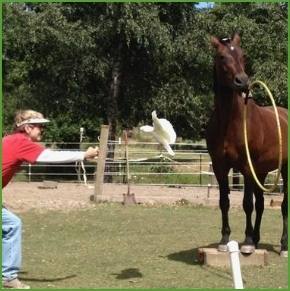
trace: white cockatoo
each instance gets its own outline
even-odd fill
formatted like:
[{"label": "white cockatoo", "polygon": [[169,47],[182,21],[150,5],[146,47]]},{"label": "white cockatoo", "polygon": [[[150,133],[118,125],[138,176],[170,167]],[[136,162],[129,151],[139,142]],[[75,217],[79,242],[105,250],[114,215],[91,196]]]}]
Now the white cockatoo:
[{"label": "white cockatoo", "polygon": [[147,125],[140,127],[140,130],[147,133],[151,133],[158,142],[163,145],[163,146],[167,151],[170,155],[174,156],[175,154],[169,145],[175,143],[176,139],[176,134],[172,125],[168,120],[164,119],[158,119],[155,109],[152,113],[153,127],[148,125]]}]

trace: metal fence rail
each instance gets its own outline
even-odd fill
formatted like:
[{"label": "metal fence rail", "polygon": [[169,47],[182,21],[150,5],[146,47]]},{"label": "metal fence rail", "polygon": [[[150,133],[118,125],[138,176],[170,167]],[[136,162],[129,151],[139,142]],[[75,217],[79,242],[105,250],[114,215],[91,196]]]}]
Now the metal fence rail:
[{"label": "metal fence rail", "polygon": [[[164,151],[157,143],[149,142],[129,142],[128,146],[130,171],[130,182],[134,184],[143,185],[191,186],[210,187],[214,187],[218,186],[217,182],[213,173],[211,161],[204,144],[198,143],[177,143],[172,146],[175,153],[173,158],[167,155]],[[52,180],[62,182],[66,181],[82,183],[85,182],[93,184],[94,182],[97,163],[97,160],[84,161],[83,166],[80,162],[67,164],[23,164],[20,171],[14,178],[19,181],[35,181]],[[128,178],[126,172],[125,147],[123,141],[110,141],[108,145],[108,156],[114,147],[114,159],[106,158],[105,177],[109,182],[118,183],[126,183]],[[60,143],[55,142],[44,144],[54,150],[63,150],[66,148],[71,148],[68,150],[84,150],[90,146],[96,146],[96,143]],[[241,174],[230,171],[229,178],[230,187],[242,190],[243,186],[243,178]],[[273,178],[273,172],[267,176],[266,185],[271,185]],[[282,192],[282,182],[280,180],[278,192]]]}]

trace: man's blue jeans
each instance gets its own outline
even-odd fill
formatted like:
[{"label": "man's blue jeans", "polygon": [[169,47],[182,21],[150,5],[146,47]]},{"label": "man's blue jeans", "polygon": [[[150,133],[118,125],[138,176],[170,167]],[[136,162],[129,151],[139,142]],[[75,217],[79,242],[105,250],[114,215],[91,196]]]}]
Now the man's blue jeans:
[{"label": "man's blue jeans", "polygon": [[7,280],[9,281],[17,277],[20,269],[22,252],[21,251],[21,241],[22,223],[19,217],[14,214],[6,209],[7,208],[2,207],[2,280]]}]

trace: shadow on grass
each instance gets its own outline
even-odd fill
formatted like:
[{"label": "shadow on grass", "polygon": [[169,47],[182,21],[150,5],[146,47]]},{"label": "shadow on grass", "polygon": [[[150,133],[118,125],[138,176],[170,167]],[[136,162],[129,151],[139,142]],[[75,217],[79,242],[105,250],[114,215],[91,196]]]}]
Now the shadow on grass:
[{"label": "shadow on grass", "polygon": [[204,270],[212,275],[228,280],[231,280],[231,274],[229,269],[219,268],[220,267],[207,266],[203,265],[203,261],[204,257],[203,256],[198,250],[198,249],[203,248],[216,248],[218,247],[218,243],[214,243],[206,246],[201,246],[193,249],[182,251],[176,253],[170,254],[166,257],[170,260],[172,260],[182,262],[191,265],[200,265],[201,268],[205,267]]},{"label": "shadow on grass", "polygon": [[121,280],[135,278],[139,278],[143,277],[142,273],[140,272],[138,268],[129,268],[121,271],[121,273],[114,273],[111,275],[115,275],[117,280],[118,279]]},{"label": "shadow on grass", "polygon": [[280,255],[280,245],[275,245],[262,243],[260,244],[259,245],[259,249],[265,249],[269,252],[272,252],[277,254]]},{"label": "shadow on grass", "polygon": [[206,246],[202,246],[192,249],[182,251],[170,254],[166,257],[170,260],[171,260],[182,262],[191,265],[202,265],[202,258],[199,253],[198,250],[200,248],[217,248],[218,244],[217,243],[213,243]]},{"label": "shadow on grass", "polygon": [[33,278],[25,277],[21,276],[28,273],[26,272],[20,272],[20,274],[19,279],[23,281],[40,282],[50,282],[61,281],[69,279],[76,277],[78,276],[75,274],[63,277],[53,278]]}]

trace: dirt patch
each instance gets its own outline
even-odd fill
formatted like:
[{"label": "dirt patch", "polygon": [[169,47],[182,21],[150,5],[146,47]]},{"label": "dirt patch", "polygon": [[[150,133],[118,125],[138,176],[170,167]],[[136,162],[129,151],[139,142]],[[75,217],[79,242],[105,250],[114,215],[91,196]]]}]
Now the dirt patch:
[{"label": "dirt patch", "polygon": [[[96,204],[90,201],[90,196],[94,194],[94,190],[93,185],[87,186],[83,184],[71,183],[57,183],[57,188],[51,189],[43,189],[43,182],[13,182],[3,189],[2,194],[4,204],[13,211],[20,212],[36,209],[40,211],[53,210],[61,210],[68,211],[73,209],[88,208],[94,208]],[[204,187],[180,187],[158,186],[143,186],[131,185],[130,193],[134,193],[137,203],[156,204],[183,204],[192,203],[198,205],[204,205],[218,207],[219,203],[219,196],[218,189],[214,187],[210,188]],[[123,194],[127,193],[127,186],[122,184],[104,184],[103,196],[97,196],[98,201],[117,202],[123,202]],[[231,207],[242,207],[243,192],[237,191],[232,191],[230,197]],[[283,200],[283,195],[265,195],[265,207],[270,207],[271,200],[276,202],[274,207],[279,209],[279,203]]]}]

